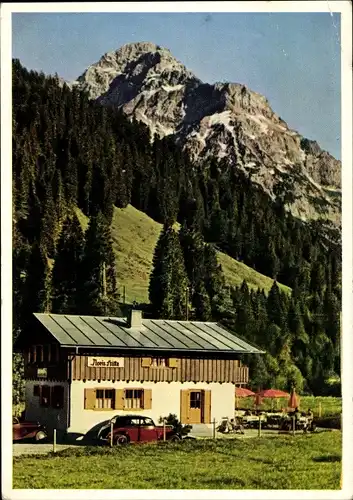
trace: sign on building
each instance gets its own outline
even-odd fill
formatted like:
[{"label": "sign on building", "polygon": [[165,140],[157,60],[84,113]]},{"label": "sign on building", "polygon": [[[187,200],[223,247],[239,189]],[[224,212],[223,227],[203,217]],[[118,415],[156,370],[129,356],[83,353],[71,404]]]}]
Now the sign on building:
[{"label": "sign on building", "polygon": [[88,357],[87,360],[87,366],[90,367],[96,367],[113,368],[117,368],[124,367],[124,359],[123,357],[119,358],[109,357]]}]

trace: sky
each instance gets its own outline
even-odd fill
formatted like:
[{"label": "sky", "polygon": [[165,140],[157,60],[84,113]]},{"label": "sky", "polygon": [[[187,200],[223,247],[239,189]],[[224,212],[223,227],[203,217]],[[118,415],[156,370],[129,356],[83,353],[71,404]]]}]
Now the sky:
[{"label": "sky", "polygon": [[340,55],[340,14],[320,13],[231,13],[17,13],[12,15],[12,35],[13,57],[18,58],[25,67],[49,74],[56,74],[69,81],[76,79],[91,64],[98,61],[103,54],[117,49],[129,42],[150,41],[170,49],[173,55],[204,82],[228,81],[240,83],[267,97],[273,110],[292,128],[307,138],[317,141],[322,149],[329,151],[337,159],[341,159],[341,78]]}]

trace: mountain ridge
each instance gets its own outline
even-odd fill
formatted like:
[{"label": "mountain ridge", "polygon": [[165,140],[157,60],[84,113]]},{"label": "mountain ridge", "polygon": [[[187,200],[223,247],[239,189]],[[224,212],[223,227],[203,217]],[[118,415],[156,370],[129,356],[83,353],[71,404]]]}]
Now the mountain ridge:
[{"label": "mountain ridge", "polygon": [[287,123],[273,111],[267,98],[239,83],[204,83],[173,56],[170,50],[150,42],[140,42],[125,45],[118,50],[104,54],[98,62],[92,65],[72,84],[87,92],[90,98],[105,106],[121,109],[127,116],[143,123],[149,127],[152,138],[155,134],[160,137],[170,136],[185,149],[196,163],[214,159],[227,162],[244,171],[274,199],[279,198],[285,203],[286,209],[302,220],[319,219],[340,225],[340,177],[341,163],[327,152],[322,150],[316,141],[310,140],[288,127]]}]

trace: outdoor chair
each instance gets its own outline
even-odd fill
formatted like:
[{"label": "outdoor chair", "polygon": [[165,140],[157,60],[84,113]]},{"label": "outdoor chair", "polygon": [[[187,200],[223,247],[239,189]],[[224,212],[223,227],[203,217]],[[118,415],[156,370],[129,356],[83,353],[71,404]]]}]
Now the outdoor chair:
[{"label": "outdoor chair", "polygon": [[236,419],[232,419],[231,422],[233,428],[236,434],[237,433],[244,434],[244,427],[240,419],[238,418],[234,418]]}]

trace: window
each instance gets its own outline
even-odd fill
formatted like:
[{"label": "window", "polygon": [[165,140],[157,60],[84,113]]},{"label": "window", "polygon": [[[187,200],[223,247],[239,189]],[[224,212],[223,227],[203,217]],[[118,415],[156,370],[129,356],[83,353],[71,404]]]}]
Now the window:
[{"label": "window", "polygon": [[190,408],[199,409],[201,408],[201,392],[198,392],[194,391],[190,393]]},{"label": "window", "polygon": [[133,427],[137,426],[137,428],[140,424],[140,419],[138,417],[134,418],[133,417],[129,419],[128,418],[127,425],[128,426],[135,426]]},{"label": "window", "polygon": [[63,408],[64,404],[64,387],[62,386],[54,386],[52,387],[51,396],[51,406],[54,408]]},{"label": "window", "polygon": [[152,408],[152,389],[128,388],[130,389],[118,388],[120,389],[100,388],[84,388],[84,410],[96,410],[100,411],[105,410],[121,410],[144,409],[144,410]]},{"label": "window", "polygon": [[127,409],[135,409],[144,408],[144,400],[143,396],[144,392],[142,389],[127,389],[129,390],[125,390],[124,407]]},{"label": "window", "polygon": [[152,358],[152,361],[151,366],[154,367],[168,367],[169,365],[169,359],[165,358]]},{"label": "window", "polygon": [[150,418],[145,417],[140,419],[140,425],[143,426],[154,426],[154,423],[152,419]]},{"label": "window", "polygon": [[40,387],[39,385],[35,385],[33,388],[33,396],[35,396],[39,397],[40,395]]},{"label": "window", "polygon": [[96,392],[96,403],[95,408],[98,409],[113,409],[115,406],[115,391],[112,389],[97,389]]},{"label": "window", "polygon": [[43,356],[44,362],[46,362],[50,361],[50,345],[43,345]]},{"label": "window", "polygon": [[42,386],[41,393],[40,405],[44,407],[49,407],[50,405],[50,394],[51,390],[50,386],[44,386],[46,385]]},{"label": "window", "polygon": [[29,349],[29,363],[36,363],[37,359],[37,350],[36,346],[32,345]]},{"label": "window", "polygon": [[59,345],[53,345],[52,348],[52,358],[54,358],[57,363],[60,361],[60,350]]},{"label": "window", "polygon": [[152,358],[148,357],[144,357],[142,358],[141,359],[141,366],[145,368],[151,368],[149,367],[157,368],[155,367],[166,368],[178,368],[179,364],[179,359],[177,358],[166,358],[156,357]]},{"label": "window", "polygon": [[36,361],[39,362],[43,362],[44,360],[44,356],[43,345],[40,345],[36,346]]}]

